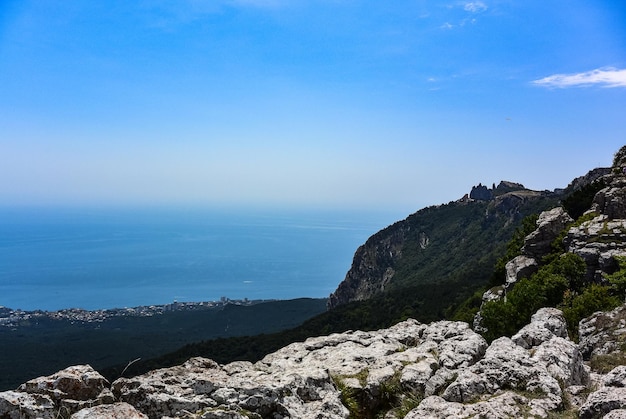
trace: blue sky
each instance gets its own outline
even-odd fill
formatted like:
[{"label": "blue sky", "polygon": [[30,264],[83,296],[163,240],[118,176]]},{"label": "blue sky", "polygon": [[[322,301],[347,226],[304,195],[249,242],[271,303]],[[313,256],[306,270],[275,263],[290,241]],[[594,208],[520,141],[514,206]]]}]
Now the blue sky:
[{"label": "blue sky", "polygon": [[3,1],[0,5],[0,202],[7,205],[84,205],[107,206],[213,205],[380,209],[409,212],[462,197],[473,185],[512,180],[537,190],[561,187],[594,167],[610,165],[614,152],[626,143],[626,4],[608,0],[357,1],[323,0],[38,1]]}]

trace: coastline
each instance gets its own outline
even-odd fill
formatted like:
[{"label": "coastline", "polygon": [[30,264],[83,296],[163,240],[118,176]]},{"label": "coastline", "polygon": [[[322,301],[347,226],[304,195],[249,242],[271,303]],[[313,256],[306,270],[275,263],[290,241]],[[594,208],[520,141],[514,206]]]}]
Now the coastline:
[{"label": "coastline", "polygon": [[177,311],[199,311],[217,309],[221,309],[228,305],[249,306],[264,303],[290,300],[268,299],[250,300],[246,298],[242,299],[231,299],[223,296],[219,301],[189,302],[181,302],[175,301],[170,304],[129,307],[108,309],[88,310],[80,308],[71,308],[53,311],[39,310],[26,310],[16,309],[0,306],[0,327],[14,328],[31,326],[45,320],[68,321],[72,323],[101,323],[116,317],[150,317]]}]

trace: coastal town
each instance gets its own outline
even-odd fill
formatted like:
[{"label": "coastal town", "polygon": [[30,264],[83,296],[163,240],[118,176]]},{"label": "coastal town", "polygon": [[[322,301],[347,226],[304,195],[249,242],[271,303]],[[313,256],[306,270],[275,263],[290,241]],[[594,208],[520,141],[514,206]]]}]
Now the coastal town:
[{"label": "coastal town", "polygon": [[176,311],[196,311],[222,308],[229,304],[245,306],[274,300],[231,299],[226,297],[221,297],[219,301],[191,302],[181,302],[175,301],[169,304],[119,308],[95,310],[87,310],[79,308],[72,308],[55,311],[48,311],[40,310],[28,311],[0,306],[0,327],[14,328],[39,324],[40,322],[49,320],[66,321],[72,324],[85,323],[101,323],[116,317],[148,317],[160,315],[164,313]]}]

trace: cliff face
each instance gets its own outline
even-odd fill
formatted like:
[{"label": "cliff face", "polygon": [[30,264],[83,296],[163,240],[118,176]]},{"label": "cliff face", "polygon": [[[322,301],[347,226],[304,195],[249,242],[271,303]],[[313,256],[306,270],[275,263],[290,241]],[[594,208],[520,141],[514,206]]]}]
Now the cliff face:
[{"label": "cliff face", "polygon": [[355,253],[352,265],[345,278],[329,298],[329,307],[333,308],[352,301],[365,300],[392,287],[447,281],[472,285],[486,280],[494,263],[514,230],[524,216],[555,204],[559,198],[557,193],[533,191],[526,189],[522,185],[510,182],[501,182],[498,186],[491,189],[481,185],[473,188],[471,194],[459,200],[447,204],[423,209],[373,235]]},{"label": "cliff face", "polygon": [[[110,384],[88,365],[71,367],[49,376],[35,379],[21,385],[17,390],[0,392],[0,418],[126,418],[179,418],[192,419],[225,418],[333,418],[366,417],[404,418],[535,417],[572,417],[593,418],[626,407],[626,367],[607,363],[607,356],[620,360],[620,349],[626,333],[621,325],[626,310],[626,305],[612,312],[596,314],[581,323],[581,345],[568,340],[565,320],[559,310],[551,308],[540,309],[528,324],[512,337],[497,339],[490,345],[463,322],[441,321],[426,325],[410,319],[387,329],[370,332],[357,331],[312,338],[289,345],[256,363],[238,362],[222,365],[205,358],[193,358],[179,366],[157,370],[132,378],[121,378]],[[609,367],[601,373],[592,371],[588,365],[601,357]]]}]

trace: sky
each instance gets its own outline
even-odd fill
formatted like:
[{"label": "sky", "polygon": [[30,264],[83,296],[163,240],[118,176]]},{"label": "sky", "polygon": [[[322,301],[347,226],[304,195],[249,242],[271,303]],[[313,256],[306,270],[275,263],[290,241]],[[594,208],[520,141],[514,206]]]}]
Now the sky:
[{"label": "sky", "polygon": [[595,167],[610,165],[614,154],[626,140],[626,3],[612,0],[436,0],[181,0],[177,1],[3,0],[0,4],[0,203],[6,205],[295,207],[388,210],[411,212],[425,206],[449,202],[468,193],[473,185],[514,181],[536,190],[560,188]]}]

